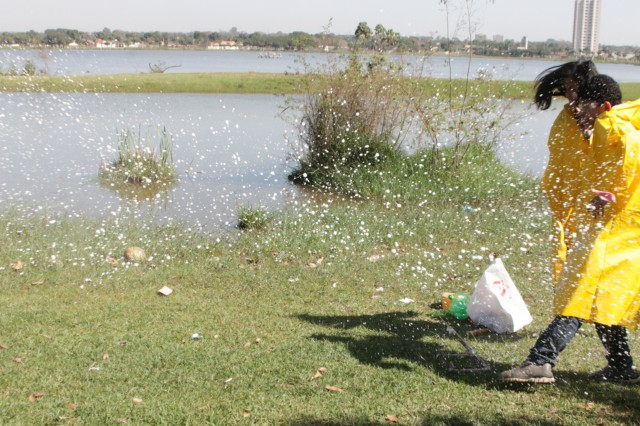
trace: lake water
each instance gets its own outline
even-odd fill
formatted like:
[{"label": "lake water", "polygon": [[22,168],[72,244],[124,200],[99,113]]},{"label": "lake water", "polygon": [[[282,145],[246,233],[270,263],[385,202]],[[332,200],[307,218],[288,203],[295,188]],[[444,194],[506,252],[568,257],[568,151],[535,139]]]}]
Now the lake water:
[{"label": "lake water", "polygon": [[[180,65],[166,71],[170,73],[209,72],[266,72],[271,73],[302,72],[301,60],[314,64],[326,63],[330,54],[316,53],[284,53],[277,59],[261,58],[257,52],[247,51],[180,50],[46,50],[0,49],[0,69],[6,71],[13,66],[20,69],[28,59],[35,64],[37,69],[45,71],[49,74],[62,75],[140,73],[150,73],[150,64]],[[539,73],[547,68],[562,63],[555,61],[491,57],[493,58],[473,58],[470,67],[470,74],[472,78],[480,71],[491,74],[495,79],[532,81]],[[405,56],[404,60],[422,70],[425,75],[442,78],[449,76],[448,58],[443,56]],[[600,64],[599,70],[620,82],[640,82],[640,67],[634,65],[608,64]],[[464,78],[467,74],[469,66],[468,59],[464,57],[452,57],[451,62],[451,73],[454,78]]]},{"label": "lake water", "polygon": [[[295,130],[278,116],[285,98],[266,95],[102,94],[0,93],[0,208],[15,206],[28,212],[44,209],[76,215],[104,216],[108,215],[140,217],[162,223],[180,221],[200,230],[231,226],[237,218],[237,209],[242,206],[264,207],[274,209],[307,200],[307,194],[289,183],[286,176],[293,166],[287,159],[291,150],[288,141],[296,141]],[[49,51],[46,61],[51,72],[67,74],[147,72],[149,63],[181,64],[180,72],[211,71],[237,71],[283,72],[296,64],[296,57],[287,55],[280,59],[264,59],[251,52],[135,51]],[[119,132],[126,130],[140,131],[144,135],[159,131],[164,126],[173,137],[179,184],[148,199],[116,191],[99,183],[97,177],[101,161],[112,161],[116,156]],[[518,106],[516,113],[522,118],[497,149],[501,159],[523,173],[540,177],[547,160],[546,139],[551,123],[558,113],[559,102],[549,112],[532,112],[527,105]],[[543,61],[506,61],[511,68],[530,78],[554,63]],[[0,66],[6,67],[7,60],[19,61],[31,55],[42,57],[41,52],[0,50]],[[615,66],[619,77],[626,74],[629,66]]]},{"label": "lake water", "polygon": [[[288,183],[286,176],[291,167],[286,163],[290,127],[277,117],[283,99],[275,96],[205,95],[171,95],[0,93],[0,206],[19,205],[34,209],[45,208],[74,214],[151,216],[160,223],[179,219],[201,229],[231,223],[239,206],[282,206],[297,198],[298,190]],[[168,191],[160,193],[150,201],[140,201],[98,184],[97,175],[101,161],[115,160],[119,131],[129,129],[152,135],[164,126],[174,137],[174,157],[177,167],[179,183]]]},{"label": "lake water", "polygon": [[[273,209],[306,200],[306,194],[288,182],[287,175],[294,164],[287,161],[291,141],[296,141],[294,128],[277,116],[285,99],[271,95],[109,94],[0,93],[0,207],[19,206],[30,211],[44,209],[76,215],[109,215],[142,217],[163,223],[181,221],[199,229],[232,226],[239,206],[265,207]],[[146,201],[99,184],[97,178],[100,162],[115,160],[119,132],[128,129],[151,135],[165,126],[175,139],[174,155],[179,181],[176,186]],[[546,135],[557,111],[534,114],[515,127],[499,151],[502,159],[525,173],[539,176],[546,163]]]}]

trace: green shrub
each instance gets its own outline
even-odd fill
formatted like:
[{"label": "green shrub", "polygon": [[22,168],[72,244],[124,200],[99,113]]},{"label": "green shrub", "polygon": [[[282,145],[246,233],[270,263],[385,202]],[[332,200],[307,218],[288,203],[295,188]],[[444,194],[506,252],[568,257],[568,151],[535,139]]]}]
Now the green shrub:
[{"label": "green shrub", "polygon": [[[309,78],[306,92],[293,107],[301,113],[299,124],[301,148],[297,154],[298,165],[289,177],[293,182],[312,185],[323,190],[351,193],[350,183],[355,174],[375,168],[382,162],[398,157],[407,132],[409,111],[399,97],[403,83],[400,69],[377,58],[368,61],[354,54],[347,59],[348,64],[343,70],[344,58],[330,63],[322,72]],[[316,87],[322,87],[319,94]]]},{"label": "green shrub", "polygon": [[269,221],[269,215],[264,208],[244,207],[239,207],[238,212],[238,228],[244,230],[249,230],[253,229],[258,230],[265,229]]},{"label": "green shrub", "polygon": [[380,53],[369,56],[359,54],[356,46],[351,56],[331,58],[327,64],[314,69],[306,64],[303,96],[290,99],[289,107],[300,115],[294,117],[299,131],[300,145],[294,157],[298,164],[289,177],[293,182],[348,195],[363,195],[355,186],[363,174],[373,176],[376,169],[385,169],[384,162],[391,161],[395,164],[407,152],[430,151],[428,171],[434,173],[463,166],[472,148],[476,146],[494,147],[508,126],[514,123],[512,108],[514,93],[523,89],[516,84],[497,85],[485,72],[474,78],[471,73],[470,60],[468,77],[462,80],[450,78],[444,83],[425,78],[424,62],[415,66],[397,58],[391,59]]},{"label": "green shrub", "polygon": [[24,75],[31,76],[35,75],[37,71],[36,67],[33,61],[29,60],[28,60],[24,63],[22,72]]},{"label": "green shrub", "polygon": [[101,165],[99,175],[102,180],[110,183],[140,186],[144,187],[171,184],[175,183],[176,178],[175,165],[173,161],[173,139],[164,127],[158,134],[159,141],[156,147],[152,146],[151,138],[149,134],[145,139],[141,135],[141,131],[136,132],[128,129],[119,133],[118,138],[118,158],[111,163]]}]

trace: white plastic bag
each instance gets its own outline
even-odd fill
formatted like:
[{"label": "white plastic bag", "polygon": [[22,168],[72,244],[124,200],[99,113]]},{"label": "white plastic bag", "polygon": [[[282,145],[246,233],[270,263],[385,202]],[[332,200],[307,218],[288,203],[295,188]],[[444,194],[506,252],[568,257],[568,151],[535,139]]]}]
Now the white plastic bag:
[{"label": "white plastic bag", "polygon": [[477,324],[482,325],[498,333],[512,333],[522,328],[532,322],[532,318],[520,294],[505,268],[501,260],[497,257],[486,270],[476,285],[468,307],[468,314],[470,319]]}]

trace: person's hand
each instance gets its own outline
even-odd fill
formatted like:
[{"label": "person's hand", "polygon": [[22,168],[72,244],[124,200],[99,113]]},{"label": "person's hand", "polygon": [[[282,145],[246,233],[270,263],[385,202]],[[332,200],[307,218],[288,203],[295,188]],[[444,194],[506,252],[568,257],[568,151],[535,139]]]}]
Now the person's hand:
[{"label": "person's hand", "polygon": [[608,192],[604,191],[600,191],[596,189],[592,189],[592,192],[596,194],[596,195],[588,204],[587,208],[591,210],[594,218],[602,217],[604,213],[604,209],[606,205],[610,202],[616,202],[615,194]]},{"label": "person's hand", "polygon": [[597,195],[588,203],[588,209],[592,210],[592,214],[594,218],[598,218],[603,216],[605,207],[608,203],[608,201]]}]

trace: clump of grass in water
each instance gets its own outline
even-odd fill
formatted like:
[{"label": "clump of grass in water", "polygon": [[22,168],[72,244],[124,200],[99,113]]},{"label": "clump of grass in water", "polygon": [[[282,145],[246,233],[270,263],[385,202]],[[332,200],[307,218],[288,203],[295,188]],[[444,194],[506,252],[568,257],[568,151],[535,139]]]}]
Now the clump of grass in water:
[{"label": "clump of grass in water", "polygon": [[99,175],[101,179],[112,184],[127,184],[145,187],[149,186],[173,184],[176,180],[175,165],[173,161],[173,137],[164,127],[158,134],[159,140],[157,147],[153,147],[149,136],[143,139],[140,129],[136,132],[129,129],[120,132],[118,136],[118,158],[111,163],[101,165]]},{"label": "clump of grass in water", "polygon": [[269,221],[269,216],[267,212],[264,208],[244,207],[240,207],[238,210],[238,228],[242,230],[249,230],[253,229],[258,230],[265,229]]}]

